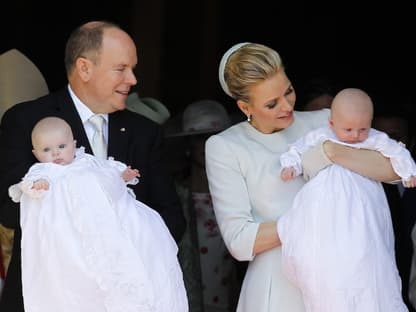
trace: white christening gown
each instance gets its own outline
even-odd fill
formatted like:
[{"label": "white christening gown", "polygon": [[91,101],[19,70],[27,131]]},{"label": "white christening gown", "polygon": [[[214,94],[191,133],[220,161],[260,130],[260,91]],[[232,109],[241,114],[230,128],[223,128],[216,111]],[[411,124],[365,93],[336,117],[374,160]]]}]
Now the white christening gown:
[{"label": "white christening gown", "polygon": [[[308,181],[296,195],[292,208],[278,220],[278,230],[282,245],[282,268],[289,279],[302,290],[306,312],[397,312],[408,311],[401,297],[401,281],[396,267],[394,249],[394,239],[389,208],[381,183],[362,176],[338,165],[332,164],[318,173],[315,177]],[[401,144],[388,138],[384,133],[371,129],[368,140],[351,146],[359,148],[375,149],[391,159],[394,170],[404,179],[416,174],[416,166],[408,151]],[[326,139],[336,141],[333,133],[327,126],[313,131],[293,144],[288,151],[281,156],[282,167],[295,166],[297,172],[301,173],[300,154],[308,148]]]},{"label": "white christening gown", "polygon": [[[64,166],[51,163],[39,163],[32,166],[19,185],[23,192],[21,199],[22,255],[22,277],[25,312],[135,312],[139,311],[176,312],[189,311],[181,270],[177,260],[177,246],[160,216],[157,212],[135,199],[133,194],[121,177],[122,170],[126,168],[124,164],[113,160],[100,160],[84,152],[82,148],[77,150],[77,155],[73,163]],[[41,178],[47,178],[51,188],[47,191],[34,191],[31,187],[33,181]],[[16,187],[9,192],[16,197]]]}]

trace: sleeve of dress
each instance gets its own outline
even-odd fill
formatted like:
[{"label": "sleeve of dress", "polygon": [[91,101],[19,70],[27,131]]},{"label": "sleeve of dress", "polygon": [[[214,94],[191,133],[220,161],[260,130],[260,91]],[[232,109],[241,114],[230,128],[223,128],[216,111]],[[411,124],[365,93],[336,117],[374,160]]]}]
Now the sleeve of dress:
[{"label": "sleeve of dress", "polygon": [[23,193],[21,186],[21,183],[17,183],[9,187],[8,192],[9,196],[13,202],[18,203],[20,203],[20,200]]},{"label": "sleeve of dress", "polygon": [[391,163],[394,170],[402,179],[402,181],[406,181],[408,179],[412,176],[416,176],[416,164],[409,151],[404,144],[395,140],[390,138],[387,134],[373,129],[374,135],[369,138],[372,145],[374,145],[374,149],[382,153],[386,157],[390,158]]},{"label": "sleeve of dress", "polygon": [[[122,162],[116,160],[112,157],[109,157],[106,161],[109,166],[114,168],[121,173],[119,174],[122,175],[123,171],[127,169],[127,165]],[[136,177],[126,182],[126,185],[135,185],[139,183],[139,179]]]},{"label": "sleeve of dress", "polygon": [[[304,136],[300,138],[293,143],[289,145],[289,150],[281,155],[280,160],[281,165],[282,169],[285,167],[294,167],[296,172],[296,176],[303,174],[305,175],[304,179],[309,180],[310,178],[309,168],[305,171],[303,167],[304,166],[303,162],[304,158],[303,156],[306,151],[310,150],[316,146],[321,145],[326,137],[324,128],[318,128],[320,129],[313,130],[309,132]],[[313,162],[313,166],[318,166],[318,162],[316,156]]]},{"label": "sleeve of dress", "polygon": [[254,219],[251,213],[250,201],[245,182],[236,154],[221,136],[214,135],[207,140],[205,148],[206,156],[206,168],[210,192],[212,198],[215,215],[224,241],[229,251],[233,257],[241,261],[249,261],[253,259],[253,249],[259,225]]},{"label": "sleeve of dress", "polygon": [[301,156],[308,147],[308,141],[312,135],[309,132],[308,134],[300,138],[293,143],[289,145],[289,150],[281,155],[280,160],[281,165],[282,169],[289,167],[294,167],[296,172],[296,176],[302,174],[302,163]]},{"label": "sleeve of dress", "polygon": [[281,172],[284,168],[293,167],[294,167],[296,175],[297,176],[298,176],[303,173],[302,172],[301,159],[299,151],[297,150],[295,146],[290,146],[288,151],[284,153],[280,156]]},{"label": "sleeve of dress", "polygon": [[33,185],[36,180],[42,179],[47,180],[50,185],[51,183],[53,170],[48,170],[47,164],[37,163],[31,166],[27,174],[23,177],[22,181],[18,184],[23,192],[32,198],[40,198],[45,195],[46,190],[39,190],[33,189]]}]

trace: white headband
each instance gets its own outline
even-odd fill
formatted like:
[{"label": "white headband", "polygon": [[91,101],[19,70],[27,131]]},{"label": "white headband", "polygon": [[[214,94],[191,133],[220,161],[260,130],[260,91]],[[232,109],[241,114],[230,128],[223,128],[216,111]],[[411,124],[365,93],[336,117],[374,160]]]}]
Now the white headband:
[{"label": "white headband", "polygon": [[225,81],[224,75],[225,67],[227,63],[229,58],[234,52],[240,48],[245,45],[250,44],[250,42],[242,42],[244,43],[239,43],[234,45],[227,51],[226,51],[221,60],[219,67],[219,81],[221,86],[225,93],[231,97],[233,97]]}]

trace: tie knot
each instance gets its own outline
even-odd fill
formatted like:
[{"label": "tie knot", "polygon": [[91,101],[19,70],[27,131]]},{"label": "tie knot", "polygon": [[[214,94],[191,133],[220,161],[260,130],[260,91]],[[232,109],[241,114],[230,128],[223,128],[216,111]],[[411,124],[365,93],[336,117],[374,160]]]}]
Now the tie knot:
[{"label": "tie knot", "polygon": [[103,131],[103,129],[104,121],[105,121],[103,116],[99,115],[94,115],[88,119],[93,124],[96,129],[96,131],[100,131],[99,132]]}]

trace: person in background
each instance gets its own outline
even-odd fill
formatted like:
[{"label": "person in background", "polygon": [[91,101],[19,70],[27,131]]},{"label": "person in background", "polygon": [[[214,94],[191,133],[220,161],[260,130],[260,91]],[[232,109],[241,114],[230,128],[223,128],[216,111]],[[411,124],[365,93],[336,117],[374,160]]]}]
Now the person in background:
[{"label": "person in background", "polygon": [[0,54],[0,117],[2,117],[5,111],[12,106],[17,103],[32,100],[49,93],[49,89],[45,79],[38,67],[25,55],[16,49],[12,49]]},{"label": "person in background", "polygon": [[170,113],[167,107],[162,103],[155,98],[145,97],[140,97],[137,91],[129,94],[126,101],[126,108],[131,111],[135,112],[144,116],[152,120],[161,125],[163,125],[170,117]]},{"label": "person in background", "polygon": [[[383,183],[383,187],[388,201],[392,218],[395,238],[395,252],[397,265],[402,282],[402,292],[404,300],[411,312],[415,311],[409,303],[409,281],[413,250],[413,245],[411,235],[413,227],[416,221],[416,211],[414,207],[416,203],[413,194],[416,190],[405,188],[402,183],[395,184]],[[389,105],[390,101],[384,103],[380,97],[375,108],[375,113],[373,121],[373,128],[386,132],[390,137],[404,144],[414,154],[415,142],[415,137],[408,118],[412,115],[406,113],[406,109],[401,106],[398,107]]]},{"label": "person in background", "polygon": [[[330,111],[300,112],[294,111],[296,96],[294,88],[285,72],[280,55],[274,50],[261,44],[253,43],[240,43],[231,47],[222,57],[219,68],[219,79],[224,92],[235,100],[239,108],[247,117],[247,121],[241,122],[217,134],[212,135],[206,142],[206,170],[216,218],[225,243],[232,256],[240,261],[250,261],[243,281],[236,312],[260,312],[281,311],[300,312],[305,310],[300,291],[282,274],[280,241],[277,232],[276,223],[279,217],[291,207],[296,193],[305,183],[300,176],[288,184],[280,180],[279,156],[288,149],[288,144],[299,138],[310,130],[325,125]],[[391,181],[398,178],[392,169],[390,162],[378,152],[354,149],[331,142],[326,142],[304,155],[304,171],[313,176],[317,171],[333,162],[369,177],[382,181]]]},{"label": "person in background", "polygon": [[[25,55],[15,48],[0,54],[0,120],[5,111],[16,103],[35,99],[49,93],[49,89],[45,79],[36,65]],[[6,227],[2,222],[0,217],[0,252],[2,260],[0,264],[0,274],[3,284],[5,279],[12,254],[14,232],[13,228]],[[0,208],[0,214],[3,212]],[[1,284],[0,290],[3,288]],[[1,298],[1,290],[0,295]]]},{"label": "person in background", "polygon": [[[0,295],[1,297],[1,292],[2,290],[5,277],[5,269],[3,257],[3,252],[0,243]],[[1,244],[1,240],[0,242]]]},{"label": "person in background", "polygon": [[83,146],[77,149],[70,127],[62,118],[46,117],[37,122],[32,132],[33,153],[39,162],[32,165],[21,181],[9,188],[9,194],[14,202],[21,202],[22,252],[22,281],[25,312],[36,311],[50,312],[70,310],[75,311],[137,311],[181,312],[188,311],[187,297],[177,256],[178,247],[158,213],[136,199],[134,194],[128,186],[139,183],[139,171],[111,158],[104,159],[85,153]]},{"label": "person in background", "polygon": [[[416,310],[416,224],[414,224],[411,235],[413,247],[413,254],[411,262],[409,281],[408,292],[409,299],[412,309],[412,311]],[[408,205],[414,208],[416,200],[416,191],[405,193],[404,198],[405,206]]]},{"label": "person in background", "polygon": [[205,168],[205,153],[204,149],[206,140],[209,136],[223,130],[231,125],[230,117],[223,105],[213,100],[200,100],[191,103],[186,107],[181,115],[173,119],[167,127],[168,142],[172,141],[172,148],[178,149],[177,139],[182,139],[184,143],[182,151],[184,155],[180,174],[176,175],[176,182],[178,193],[182,199],[182,203],[188,226],[183,239],[179,244],[180,252],[180,259],[184,272],[190,304],[190,311],[219,312],[235,311],[238,292],[240,284],[237,279],[237,269],[236,262],[229,253],[222,239],[216,220],[209,191]]},{"label": "person in background", "polygon": [[[292,208],[278,220],[278,232],[282,245],[282,267],[287,277],[301,289],[307,311],[325,312],[338,311],[408,311],[402,298],[400,277],[396,268],[393,230],[389,208],[381,183],[362,176],[335,164],[324,168],[297,193]],[[384,133],[371,128],[373,116],[373,104],[371,98],[364,91],[354,88],[348,88],[340,91],[333,100],[328,125],[311,131],[290,145],[289,150],[280,156],[281,168],[281,178],[288,182],[302,174],[301,157],[306,150],[324,141],[329,140],[357,148],[364,148],[378,151],[389,158],[396,173],[400,176],[405,187],[416,187],[416,164],[407,149]]]},{"label": "person in background", "polygon": [[102,134],[104,138],[104,156],[111,157],[139,170],[141,175],[140,182],[132,187],[137,199],[159,212],[176,241],[180,240],[185,229],[185,222],[182,212],[180,201],[176,193],[172,178],[167,173],[163,144],[164,140],[163,128],[154,122],[138,114],[126,110],[125,102],[130,90],[137,82],[134,72],[137,62],[137,53],[135,44],[130,36],[117,25],[106,21],[90,21],[75,29],[69,36],[65,50],[65,66],[69,84],[62,89],[35,100],[14,105],[4,113],[0,126],[0,144],[3,149],[0,158],[0,223],[15,229],[15,237],[12,257],[0,302],[0,311],[5,312],[23,312],[23,304],[21,278],[20,249],[21,233],[19,223],[19,205],[11,201],[7,194],[8,187],[18,182],[36,160],[32,152],[31,143],[31,129],[41,119],[47,116],[54,116],[62,118],[70,125],[79,146],[84,146],[87,153],[93,153],[92,142],[96,129],[90,118],[98,115],[103,121]]},{"label": "person in background", "polygon": [[[416,216],[415,210],[416,202],[416,189],[410,189],[406,188],[402,195],[402,203],[405,214],[404,218],[407,218],[406,227],[404,228],[408,229],[410,224],[412,229],[411,234],[413,254],[412,256],[409,283],[408,296],[411,303],[409,305],[412,312],[416,311],[416,222],[415,224]],[[404,113],[408,121],[410,137],[410,142],[416,138],[416,127],[414,122],[410,122],[414,118],[416,110],[415,99],[413,92],[404,95],[403,100]],[[409,148],[412,148],[412,154],[414,159],[416,159],[416,149],[415,145],[409,145]]]},{"label": "person in background", "polygon": [[331,104],[336,92],[335,91],[333,85],[329,79],[319,77],[308,79],[300,88],[298,95],[298,101],[303,111],[310,111],[322,109],[331,107]]}]

